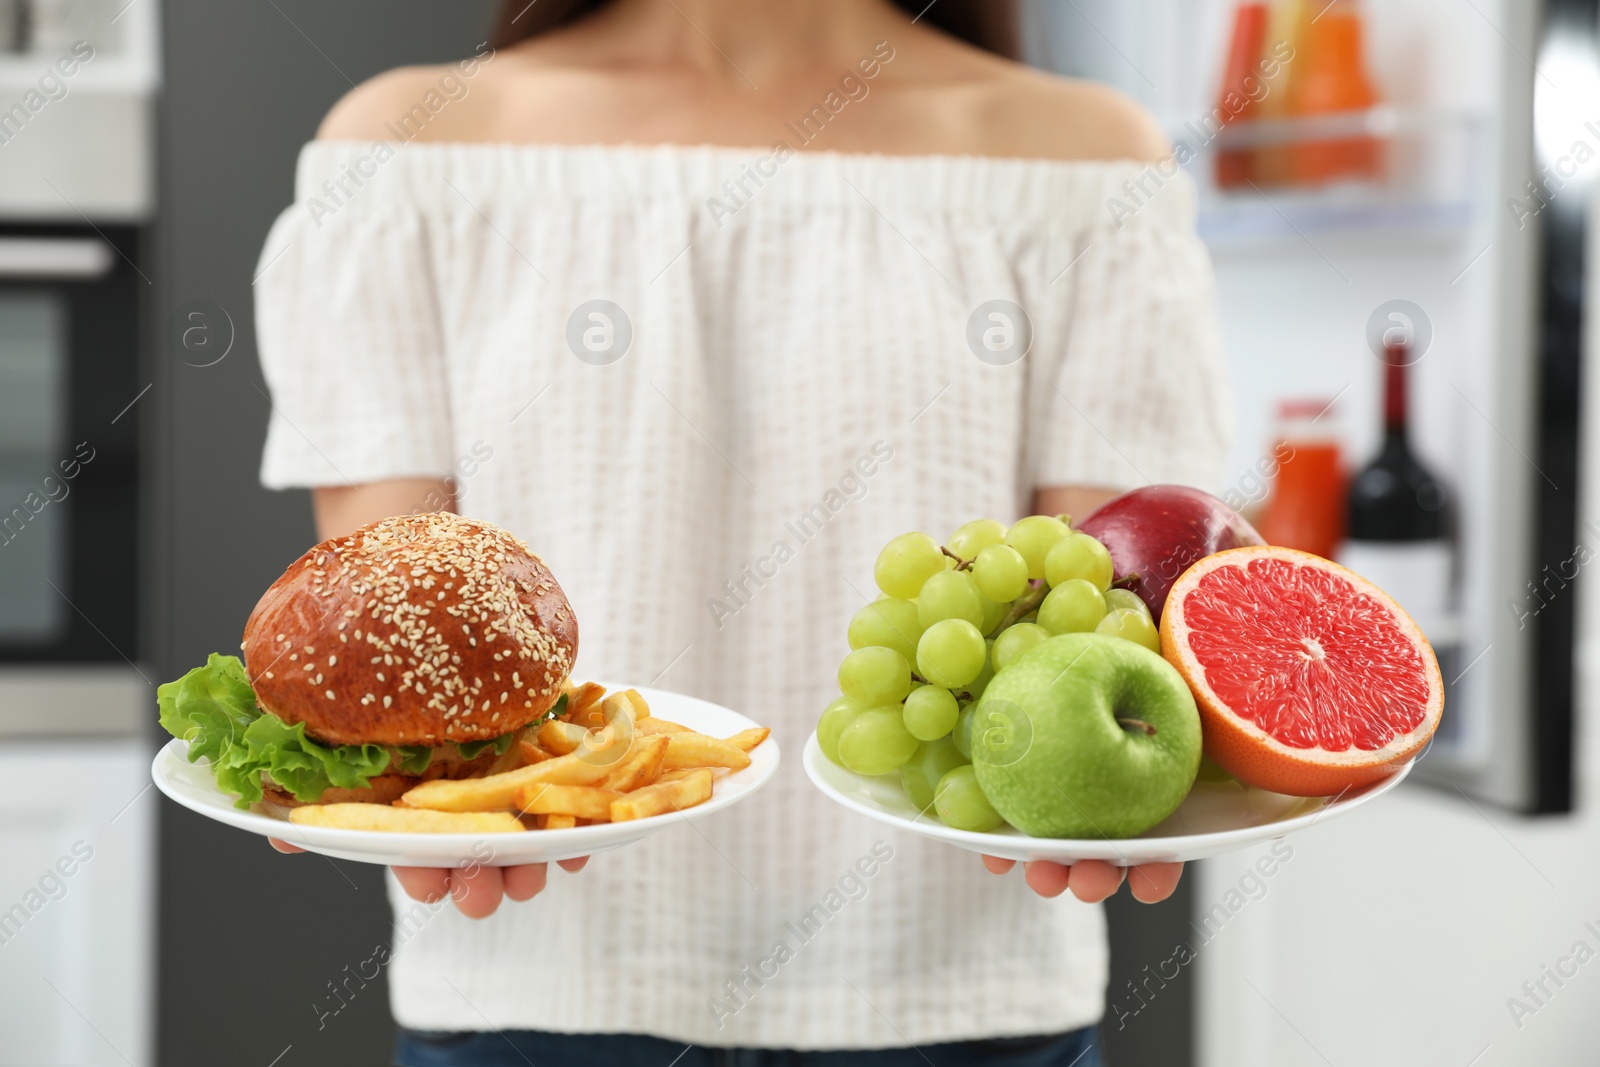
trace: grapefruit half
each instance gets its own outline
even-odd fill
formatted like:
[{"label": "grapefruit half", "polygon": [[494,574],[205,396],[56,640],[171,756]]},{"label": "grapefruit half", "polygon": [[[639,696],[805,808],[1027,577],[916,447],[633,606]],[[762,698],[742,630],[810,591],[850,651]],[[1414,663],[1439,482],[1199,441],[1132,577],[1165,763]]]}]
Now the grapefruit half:
[{"label": "grapefruit half", "polygon": [[1329,796],[1379,780],[1419,752],[1436,730],[1444,704],[1442,680],[1434,653],[1418,627],[1394,600],[1361,576],[1321,557],[1291,549],[1252,545],[1206,556],[1181,575],[1170,591],[1160,623],[1162,652],[1188,682],[1201,713],[1205,754],[1240,781],[1275,792],[1299,796]]}]

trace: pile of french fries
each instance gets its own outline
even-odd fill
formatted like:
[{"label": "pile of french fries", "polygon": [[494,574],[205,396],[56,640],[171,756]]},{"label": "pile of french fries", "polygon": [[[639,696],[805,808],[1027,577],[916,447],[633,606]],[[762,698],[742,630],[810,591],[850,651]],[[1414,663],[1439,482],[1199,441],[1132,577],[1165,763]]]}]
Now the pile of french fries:
[{"label": "pile of french fries", "polygon": [[296,824],[377,831],[421,833],[496,833],[559,829],[648,818],[693,807],[712,798],[715,780],[751,764],[749,752],[768,738],[769,728],[751,728],[727,738],[715,738],[652,715],[646,700],[633,689],[610,694],[593,682],[567,688],[564,714],[520,731],[516,743],[479,777],[422,782],[390,805],[361,803],[313,804],[291,809],[290,820]]}]

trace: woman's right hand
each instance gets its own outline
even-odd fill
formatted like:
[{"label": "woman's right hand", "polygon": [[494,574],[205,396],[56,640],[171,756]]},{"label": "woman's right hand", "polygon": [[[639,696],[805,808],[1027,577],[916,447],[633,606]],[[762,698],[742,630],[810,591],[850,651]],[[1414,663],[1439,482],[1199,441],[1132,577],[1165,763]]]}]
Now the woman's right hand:
[{"label": "woman's right hand", "polygon": [[[454,869],[415,867],[391,867],[396,879],[410,898],[430,904],[449,896],[462,914],[474,919],[486,918],[498,909],[503,897],[519,902],[531,899],[545,889],[547,881],[547,864],[539,863],[504,867],[477,866]],[[562,870],[574,873],[582,869],[589,857],[557,861]]]},{"label": "woman's right hand", "polygon": [[[518,902],[532,899],[545,889],[547,881],[547,863],[501,867],[474,864],[465,868],[391,867],[395,877],[408,896],[423,903],[432,904],[449,896],[463,915],[475,919],[483,919],[494,913],[505,897]],[[281,853],[294,854],[306,851],[278,838],[268,838],[272,847]],[[588,857],[557,861],[563,870],[574,874],[586,865]]]}]

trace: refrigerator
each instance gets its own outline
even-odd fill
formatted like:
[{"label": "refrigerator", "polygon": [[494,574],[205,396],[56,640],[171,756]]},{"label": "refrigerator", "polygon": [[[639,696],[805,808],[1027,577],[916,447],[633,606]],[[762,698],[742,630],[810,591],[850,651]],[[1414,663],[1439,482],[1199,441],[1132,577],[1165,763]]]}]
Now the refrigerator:
[{"label": "refrigerator", "polygon": [[[1588,221],[1600,159],[1600,65],[1596,58],[1597,0],[1304,0],[1302,21],[1356,12],[1373,99],[1361,107],[1310,117],[1256,103],[1221,118],[1240,6],[1230,0],[1034,0],[1025,5],[1032,62],[1113,85],[1143,103],[1165,127],[1198,191],[1198,226],[1213,259],[1238,434],[1225,481],[1210,489],[1254,515],[1271,506],[1282,411],[1316,411],[1350,478],[1378,453],[1384,432],[1384,337],[1409,343],[1410,448],[1449,492],[1447,611],[1425,612],[1448,692],[1441,730],[1404,786],[1360,816],[1280,843],[1281,854],[1241,853],[1195,865],[1184,968],[1194,1004],[1193,1061],[1203,1067],[1344,1063],[1470,1065],[1591,1062],[1594,996],[1544,977],[1579,937],[1593,943],[1584,888],[1600,877],[1600,823],[1584,802],[1600,764],[1575,711],[1587,691],[1580,617],[1600,529],[1580,485],[1596,474],[1583,460],[1593,384],[1585,372]],[[1283,161],[1306,145],[1361,138],[1382,146],[1376,173],[1328,182],[1284,180]],[[1107,1017],[1142,1025],[1140,963],[1160,969],[1162,958],[1116,961]],[[1271,165],[1241,182],[1237,160],[1265,156]],[[1265,46],[1272,45],[1286,0],[1268,12]]]},{"label": "refrigerator", "polygon": [[[1280,406],[1315,404],[1351,478],[1380,449],[1383,370],[1372,339],[1400,332],[1413,343],[1409,373],[1411,447],[1448,495],[1450,571],[1445,612],[1405,604],[1431,630],[1447,689],[1447,715],[1414,778],[1504,809],[1557,814],[1571,809],[1575,590],[1588,559],[1600,553],[1600,532],[1577,521],[1581,288],[1587,185],[1597,164],[1583,164],[1600,145],[1600,86],[1593,63],[1593,4],[1498,0],[1318,0],[1271,4],[1264,53],[1291,78],[1308,49],[1282,30],[1281,9],[1295,5],[1309,24],[1353,10],[1363,31],[1362,58],[1377,99],[1361,109],[1299,118],[1252,105],[1240,121],[1224,97],[1237,5],[1229,0],[1080,0],[1027,5],[1031,59],[1041,66],[1111,84],[1142,102],[1160,120],[1198,191],[1199,229],[1213,257],[1238,430],[1226,482],[1209,488],[1253,516],[1270,503]],[[1271,160],[1354,137],[1366,139],[1381,153],[1373,174],[1318,182],[1275,173]],[[1251,154],[1269,162],[1241,181],[1229,164]],[[1257,71],[1270,106],[1275,70]]]}]

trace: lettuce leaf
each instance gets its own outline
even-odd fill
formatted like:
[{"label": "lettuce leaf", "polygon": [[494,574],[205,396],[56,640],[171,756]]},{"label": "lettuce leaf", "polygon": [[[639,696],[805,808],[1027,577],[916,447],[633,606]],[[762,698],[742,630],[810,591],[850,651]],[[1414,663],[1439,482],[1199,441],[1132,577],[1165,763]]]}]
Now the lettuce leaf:
[{"label": "lettuce leaf", "polygon": [[[263,773],[302,802],[315,802],[327,788],[366,788],[371,778],[383,773],[391,762],[388,747],[372,744],[329,747],[307,738],[303,722],[292,726],[258,707],[242,663],[237,657],[212,654],[205,665],[157,689],[161,726],[174,736],[189,742],[188,758],[192,762],[207,757],[219,788],[238,795],[237,808],[262,800],[261,777]],[[407,767],[422,758],[407,750],[402,766]]]},{"label": "lettuce leaf", "polygon": [[510,748],[515,738],[514,731],[489,740],[457,743],[457,748],[462,758],[466,760],[475,759],[492,745],[496,755],[503,756]]},{"label": "lettuce leaf", "polygon": [[427,746],[401,746],[398,750],[402,756],[397,768],[403,773],[411,775],[420,775],[424,773],[430,764],[434,749]]}]

